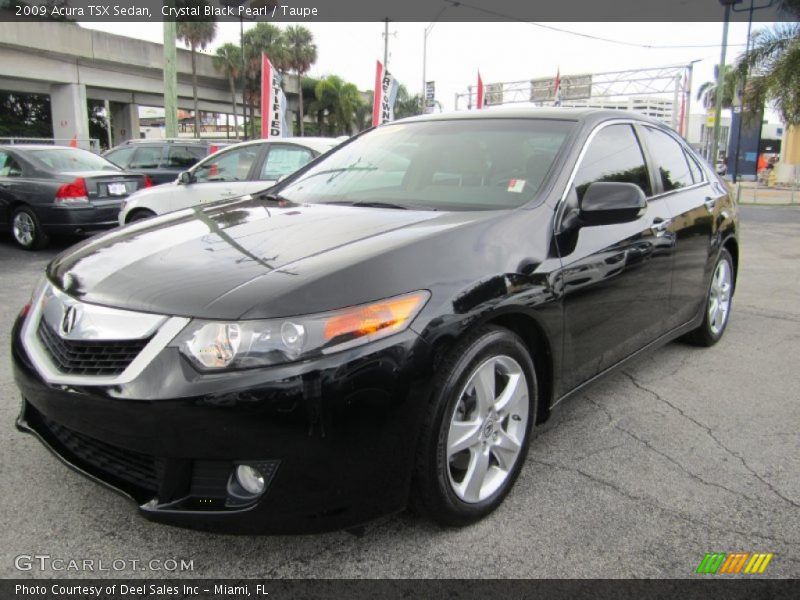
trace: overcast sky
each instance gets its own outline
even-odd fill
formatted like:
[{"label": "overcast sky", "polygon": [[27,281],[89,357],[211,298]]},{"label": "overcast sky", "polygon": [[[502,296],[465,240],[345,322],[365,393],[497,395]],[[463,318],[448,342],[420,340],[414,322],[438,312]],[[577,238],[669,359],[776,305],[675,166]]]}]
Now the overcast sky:
[{"label": "overcast sky", "polygon": [[[679,48],[646,48],[606,42],[549,30],[527,23],[458,23],[440,22],[435,24],[428,37],[427,79],[436,81],[436,96],[446,109],[453,109],[455,93],[466,91],[468,85],[475,85],[478,68],[485,83],[520,80],[554,76],[558,68],[563,75],[685,64],[696,59],[693,89],[713,77],[713,67],[719,60],[722,23],[550,23],[546,24],[576,32],[644,45],[681,46],[709,45],[713,47]],[[335,73],[363,89],[371,89],[374,82],[375,61],[383,57],[383,23],[302,23],[313,33],[318,49],[318,59],[308,75],[317,77]],[[389,69],[412,93],[419,93],[422,84],[423,32],[427,23],[390,23],[389,52]],[[81,23],[82,26],[158,42],[162,40],[162,23]],[[747,23],[731,23],[729,34],[728,64],[744,50],[747,34]],[[239,43],[239,23],[218,23],[218,34],[209,51],[226,42]],[[692,112],[703,112],[694,90]],[[767,24],[753,24],[754,31]]]}]

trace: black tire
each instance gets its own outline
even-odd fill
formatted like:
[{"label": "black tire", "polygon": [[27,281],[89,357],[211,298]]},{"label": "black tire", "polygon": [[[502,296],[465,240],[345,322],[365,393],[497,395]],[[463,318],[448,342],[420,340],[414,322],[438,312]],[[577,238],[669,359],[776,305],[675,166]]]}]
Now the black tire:
[{"label": "black tire", "polygon": [[32,209],[26,206],[18,206],[11,212],[10,227],[10,232],[12,237],[17,245],[26,250],[36,250],[45,247],[49,241],[49,236],[43,230],[35,213]]},{"label": "black tire", "polygon": [[126,224],[151,218],[157,214],[147,209],[137,209],[130,214],[126,220]]},{"label": "black tire", "polygon": [[[462,526],[479,520],[497,508],[513,486],[524,462],[532,435],[538,404],[538,387],[533,361],[523,341],[512,332],[502,327],[483,326],[455,345],[438,367],[431,399],[424,419],[417,450],[410,503],[411,509],[443,525]],[[467,502],[455,489],[466,481],[468,467],[464,467],[464,478],[460,483],[453,480],[456,461],[461,460],[457,454],[448,459],[448,438],[450,427],[464,404],[470,379],[481,366],[486,366],[490,360],[510,359],[520,367],[527,387],[527,416],[524,420],[524,430],[518,455],[501,484],[487,497]],[[511,419],[517,422],[514,426],[519,431],[523,425],[521,416],[508,414],[503,421],[494,421],[495,439],[501,428],[508,427]],[[510,380],[499,378],[494,374],[496,387],[507,385]],[[464,450],[472,461],[475,456],[471,450]],[[487,430],[482,424],[478,429],[483,436]],[[493,466],[501,467],[495,455]],[[492,457],[492,448],[485,451]],[[481,422],[476,412],[475,421]]]},{"label": "black tire", "polygon": [[[722,337],[726,329],[730,316],[730,312],[735,285],[735,268],[733,259],[728,250],[723,248],[720,253],[712,271],[712,279],[707,292],[703,307],[704,318],[700,326],[683,337],[684,341],[695,346],[710,347],[717,343]],[[728,307],[721,325],[715,326],[712,321],[711,312],[712,296],[715,292],[715,278],[721,263],[726,263],[730,279],[730,285],[727,296]]]}]

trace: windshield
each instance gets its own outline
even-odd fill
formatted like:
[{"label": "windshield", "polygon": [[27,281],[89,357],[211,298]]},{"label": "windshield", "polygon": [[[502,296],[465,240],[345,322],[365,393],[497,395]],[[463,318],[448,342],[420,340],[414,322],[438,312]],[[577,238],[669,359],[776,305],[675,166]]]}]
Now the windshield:
[{"label": "windshield", "polygon": [[43,163],[52,170],[59,173],[96,171],[100,170],[119,171],[118,167],[104,158],[84,150],[72,148],[54,148],[50,149],[43,149],[31,150],[30,154]]},{"label": "windshield", "polygon": [[400,123],[381,127],[362,136],[335,152],[281,190],[281,197],[296,203],[323,203],[358,204],[417,209],[453,210],[487,210],[513,208],[530,201],[541,186],[558,152],[575,123],[570,121],[534,119],[506,119],[492,118]]}]

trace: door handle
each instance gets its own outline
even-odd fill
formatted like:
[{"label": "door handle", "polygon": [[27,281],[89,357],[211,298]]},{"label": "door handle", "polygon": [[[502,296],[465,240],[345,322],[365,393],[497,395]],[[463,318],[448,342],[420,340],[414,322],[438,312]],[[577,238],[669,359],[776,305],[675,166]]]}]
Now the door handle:
[{"label": "door handle", "polygon": [[713,212],[717,202],[717,198],[707,197],[704,201],[705,206],[706,208],[709,212]]},{"label": "door handle", "polygon": [[652,233],[655,237],[661,237],[666,234],[668,229],[672,222],[672,219],[666,219],[656,218],[653,222],[650,229]]}]

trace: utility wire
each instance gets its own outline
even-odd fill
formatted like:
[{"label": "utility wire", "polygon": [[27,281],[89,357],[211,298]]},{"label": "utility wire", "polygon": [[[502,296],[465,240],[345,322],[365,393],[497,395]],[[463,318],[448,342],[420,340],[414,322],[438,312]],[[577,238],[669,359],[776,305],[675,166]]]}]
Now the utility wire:
[{"label": "utility wire", "polygon": [[[722,44],[668,45],[660,45],[644,44],[613,39],[593,35],[562,28],[537,22],[531,22],[517,17],[481,7],[472,5],[458,0],[444,0],[455,7],[462,6],[479,12],[549,30],[581,37],[588,39],[632,47],[648,49],[672,49],[713,48],[718,48]],[[728,46],[746,46],[746,44],[728,44]]]}]

